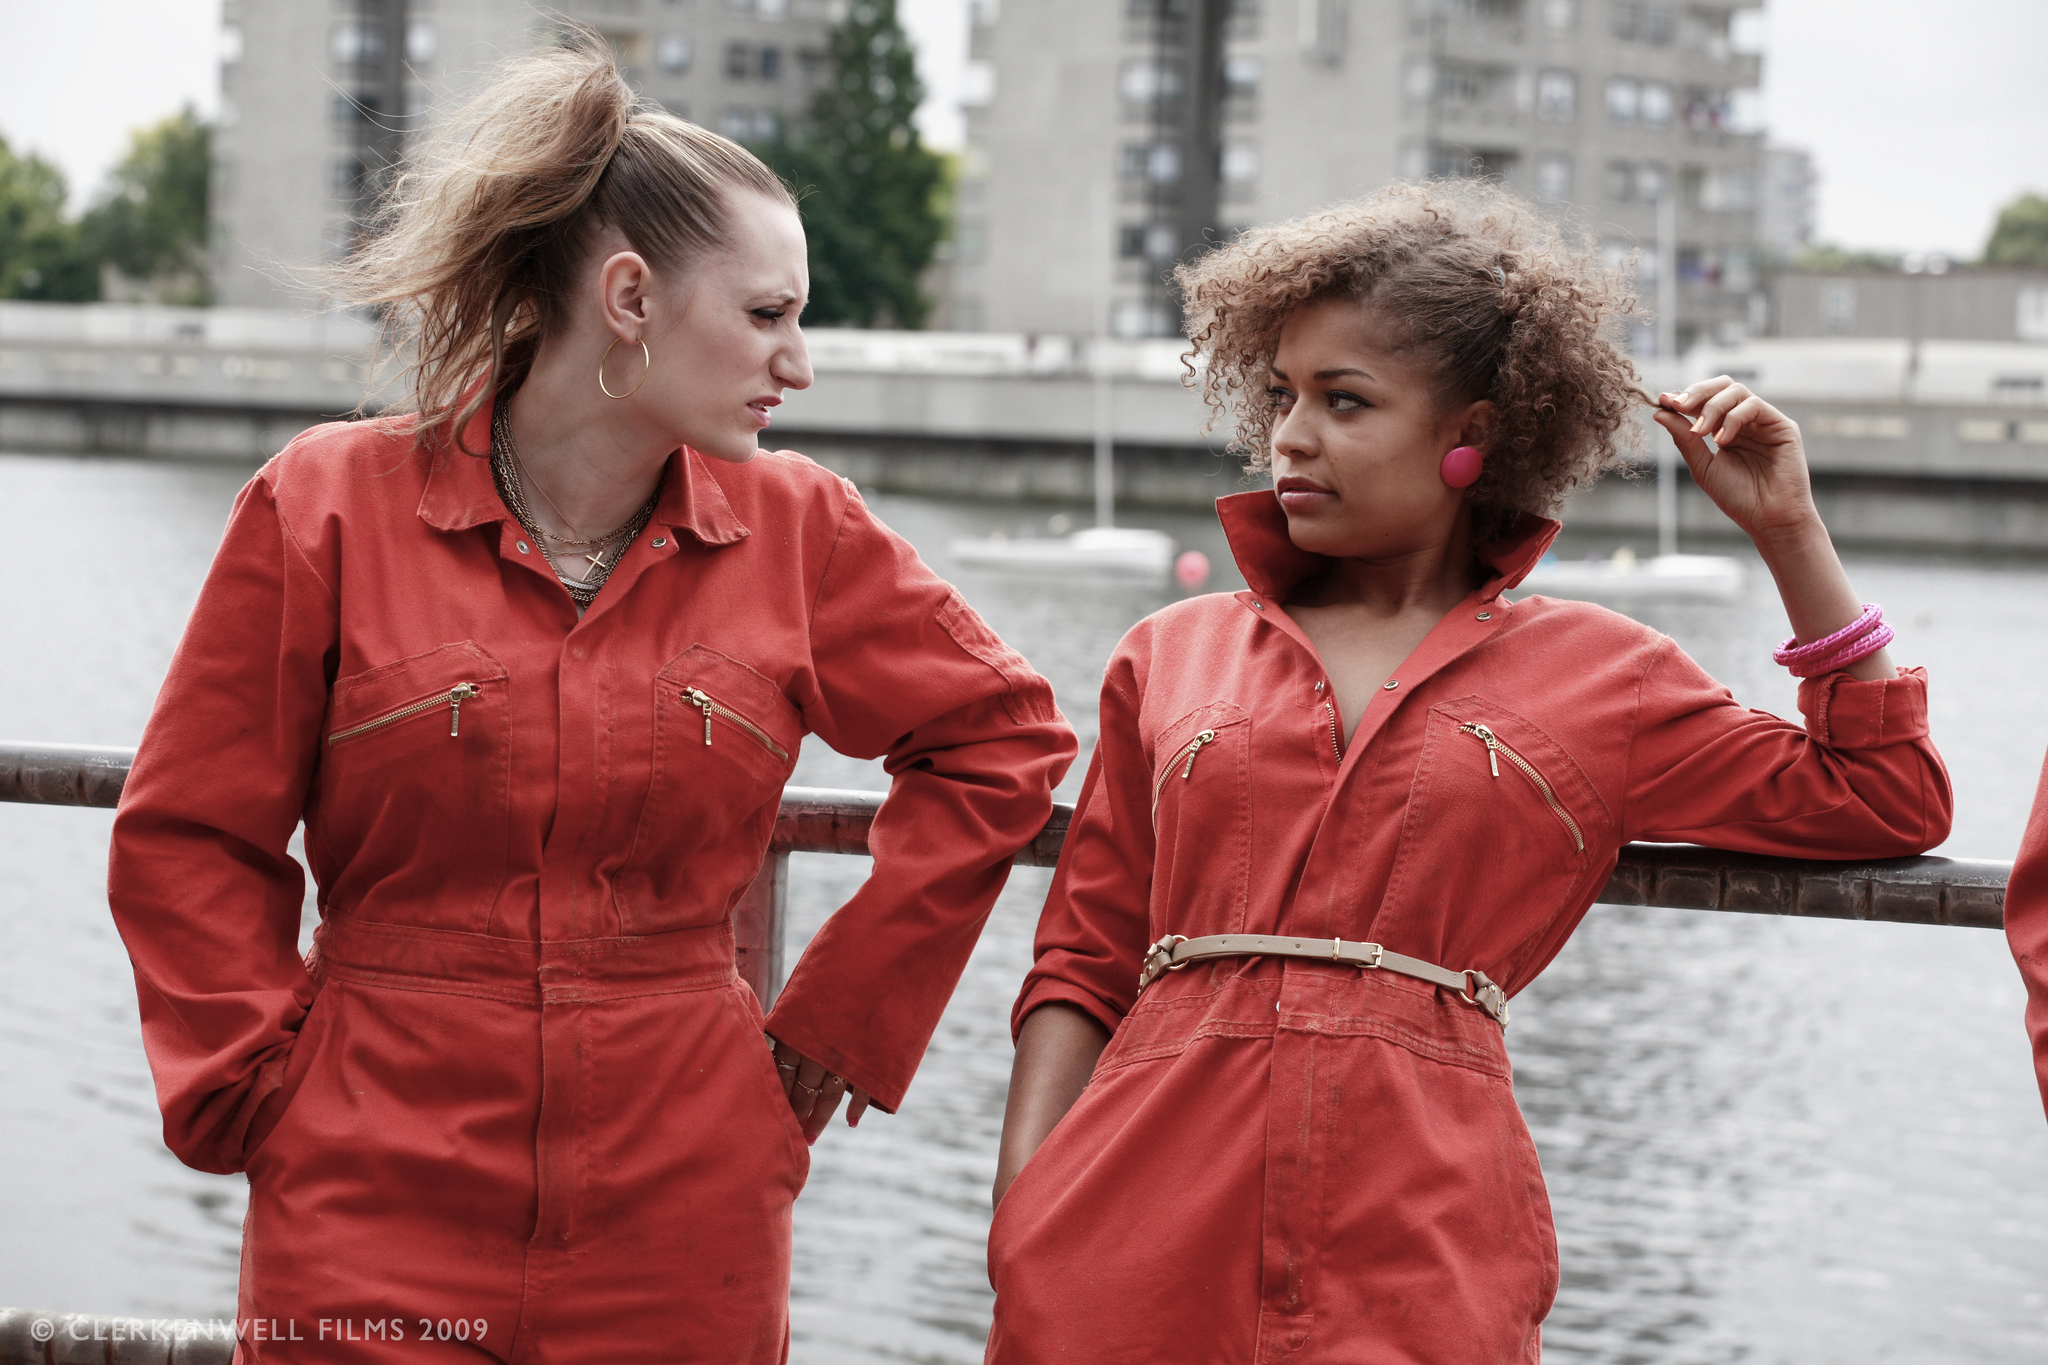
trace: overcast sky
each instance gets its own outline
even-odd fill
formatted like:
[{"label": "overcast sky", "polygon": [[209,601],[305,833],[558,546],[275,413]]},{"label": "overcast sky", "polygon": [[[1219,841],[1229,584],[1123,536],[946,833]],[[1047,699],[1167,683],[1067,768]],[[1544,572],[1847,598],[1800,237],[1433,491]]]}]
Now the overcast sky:
[{"label": "overcast sky", "polygon": [[[2025,190],[2048,193],[2048,0],[1768,0],[1765,24],[1765,107],[1774,140],[1811,150],[1821,175],[1820,237],[1846,245],[1976,256],[1999,206]],[[188,100],[210,114],[216,102],[218,0],[0,0],[0,137],[56,160],[72,183],[74,207],[90,195],[125,144],[127,129],[171,113]],[[954,102],[966,41],[966,0],[899,0],[901,13],[920,49],[932,99],[920,120],[934,145],[957,146],[961,124]],[[1276,10],[1292,0],[1266,0]]]}]

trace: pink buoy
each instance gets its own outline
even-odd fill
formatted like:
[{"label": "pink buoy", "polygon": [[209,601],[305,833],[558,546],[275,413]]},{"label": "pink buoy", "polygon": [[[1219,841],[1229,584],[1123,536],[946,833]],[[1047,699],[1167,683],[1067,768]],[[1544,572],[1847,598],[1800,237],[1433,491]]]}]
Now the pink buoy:
[{"label": "pink buoy", "polygon": [[1174,562],[1174,575],[1176,580],[1184,589],[1195,590],[1206,584],[1210,574],[1210,562],[1205,554],[1197,550],[1187,550],[1180,554]]}]

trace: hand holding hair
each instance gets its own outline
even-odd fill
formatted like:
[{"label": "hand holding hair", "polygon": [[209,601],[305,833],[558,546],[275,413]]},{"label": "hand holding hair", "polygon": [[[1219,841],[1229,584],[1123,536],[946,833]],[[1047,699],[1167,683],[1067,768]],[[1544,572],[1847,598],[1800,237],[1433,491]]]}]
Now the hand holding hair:
[{"label": "hand holding hair", "polygon": [[[1852,587],[1814,502],[1800,430],[1793,420],[1725,374],[1658,397],[1657,423],[1670,433],[1697,484],[1753,541],[1777,585],[1797,643],[1810,643],[1834,635],[1863,616],[1863,603]],[[1897,675],[1888,650],[1879,649],[1841,670],[1862,681],[1889,680]]]}]

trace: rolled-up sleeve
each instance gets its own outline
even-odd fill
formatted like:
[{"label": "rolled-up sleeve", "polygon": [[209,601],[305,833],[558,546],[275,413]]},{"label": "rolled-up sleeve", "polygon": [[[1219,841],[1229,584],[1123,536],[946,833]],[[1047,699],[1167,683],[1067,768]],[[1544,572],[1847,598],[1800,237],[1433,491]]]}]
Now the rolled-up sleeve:
[{"label": "rolled-up sleeve", "polygon": [[1743,706],[1667,640],[1651,656],[1640,683],[1637,726],[1630,747],[1625,838],[1698,843],[1717,848],[1783,856],[1848,858],[1906,856],[1923,852],[1947,838],[1954,808],[1947,772],[1928,735],[1926,671],[1902,668],[1892,680],[1861,681],[1839,672],[1805,680],[1798,691],[1804,726]]},{"label": "rolled-up sleeve", "polygon": [[818,930],[766,1020],[769,1033],[865,1089],[885,1111],[898,1107],[1019,849],[1038,834],[1051,815],[1053,791],[1074,758],[1077,740],[1055,705],[1051,688],[849,491],[845,515],[819,590],[811,624],[814,694],[802,700],[807,726],[840,753],[883,759],[892,786],[869,835],[874,870],[859,892]]},{"label": "rolled-up sleeve", "polygon": [[264,1107],[282,1084],[285,1061],[314,993],[297,945],[305,878],[286,845],[302,817],[338,630],[334,595],[298,548],[281,518],[265,471],[243,490],[156,702],[114,822],[109,875],[109,903],[137,976],[143,1037],[163,1114],[165,1142],[182,1161],[203,1171],[237,1172],[276,1116]]}]

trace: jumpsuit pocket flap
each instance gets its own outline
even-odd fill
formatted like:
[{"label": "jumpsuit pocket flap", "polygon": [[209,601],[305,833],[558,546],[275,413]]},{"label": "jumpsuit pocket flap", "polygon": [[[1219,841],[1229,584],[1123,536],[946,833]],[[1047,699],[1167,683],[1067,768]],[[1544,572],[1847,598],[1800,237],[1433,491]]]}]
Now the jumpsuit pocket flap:
[{"label": "jumpsuit pocket flap", "polygon": [[486,696],[510,682],[507,668],[473,640],[464,640],[374,667],[337,680],[331,689],[326,739],[328,743],[362,734],[384,722],[402,719],[416,704],[430,710],[437,700],[465,687],[478,689],[475,695]]},{"label": "jumpsuit pocket flap", "polygon": [[1505,796],[1539,824],[1553,822],[1568,834],[1579,853],[1611,831],[1614,821],[1605,799],[1574,757],[1537,724],[1498,703],[1473,693],[1431,707],[1429,745],[1440,748],[1441,760],[1490,795]]},{"label": "jumpsuit pocket flap", "polygon": [[713,728],[730,727],[751,740],[764,752],[791,768],[805,731],[798,713],[775,682],[748,665],[704,644],[695,644],[668,662],[655,677],[663,711],[671,702],[696,709]]}]

